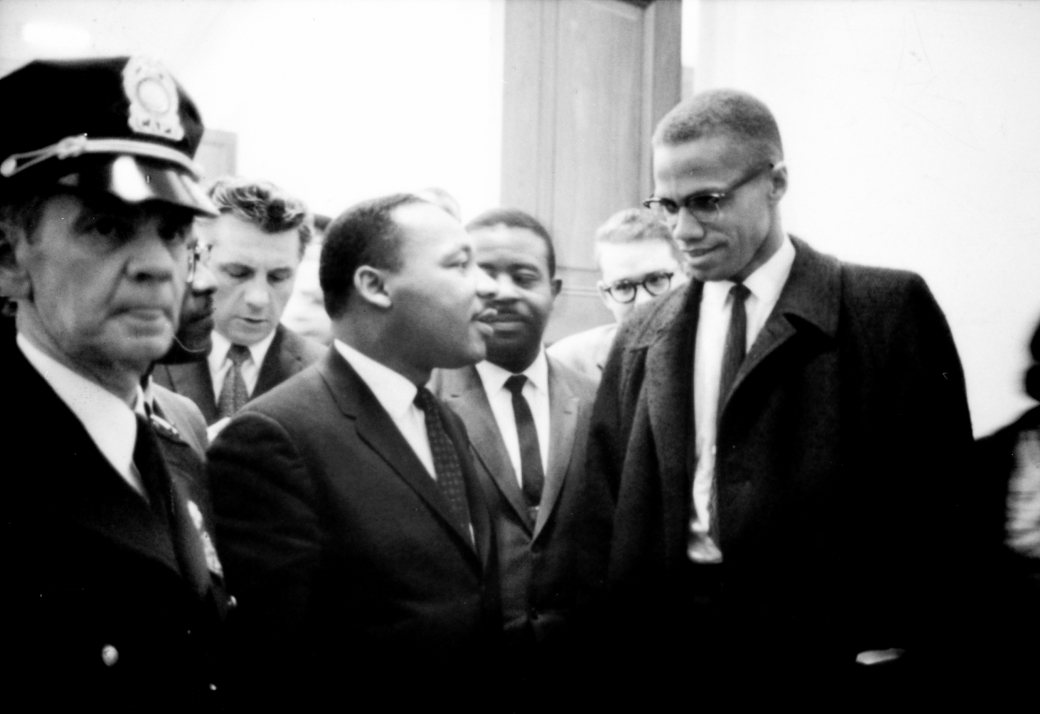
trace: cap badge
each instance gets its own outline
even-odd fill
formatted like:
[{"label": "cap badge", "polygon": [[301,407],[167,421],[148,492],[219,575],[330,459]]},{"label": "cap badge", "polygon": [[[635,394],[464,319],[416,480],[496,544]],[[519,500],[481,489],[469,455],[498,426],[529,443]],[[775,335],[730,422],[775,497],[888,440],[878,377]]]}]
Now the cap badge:
[{"label": "cap badge", "polygon": [[170,73],[155,61],[140,57],[132,57],[127,63],[123,71],[123,88],[129,102],[128,126],[135,132],[159,137],[173,141],[180,141],[184,136],[185,132],[179,116],[179,103],[177,87]]}]

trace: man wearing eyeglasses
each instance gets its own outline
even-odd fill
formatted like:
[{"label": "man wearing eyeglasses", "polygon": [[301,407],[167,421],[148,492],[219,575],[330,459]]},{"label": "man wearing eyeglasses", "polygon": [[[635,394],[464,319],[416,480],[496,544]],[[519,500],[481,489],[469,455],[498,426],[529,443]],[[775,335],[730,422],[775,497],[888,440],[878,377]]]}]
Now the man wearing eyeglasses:
[{"label": "man wearing eyeglasses", "polygon": [[668,227],[654,212],[644,208],[631,208],[614,213],[595,233],[596,259],[602,275],[597,285],[602,300],[615,319],[614,323],[599,326],[561,339],[547,349],[547,353],[565,365],[592,378],[598,382],[619,324],[637,307],[688,282],[681,266],[681,255]]},{"label": "man wearing eyeglasses", "polygon": [[140,386],[143,375],[172,345],[193,260],[189,244],[193,219],[217,212],[198,185],[199,171],[192,159],[204,132],[195,104],[164,68],[146,58],[120,58],[33,62],[0,79],[0,106],[17,108],[4,113],[0,135],[0,295],[16,303],[16,337],[3,347],[5,408],[0,413],[5,463],[5,507],[2,559],[8,574],[2,593],[8,680],[42,709],[64,711],[102,702],[109,710],[217,710],[213,661],[227,603],[204,511],[205,484],[169,464],[163,434],[153,424]]},{"label": "man wearing eyeglasses", "polygon": [[716,89],[679,104],[660,121],[653,138],[654,196],[645,203],[667,222],[686,256],[693,280],[687,287],[639,309],[618,331],[598,394],[589,446],[590,469],[604,477],[617,502],[610,567],[614,625],[611,644],[639,654],[634,683],[653,674],[663,696],[674,696],[698,680],[697,697],[809,697],[856,688],[912,683],[924,689],[952,632],[951,554],[970,550],[970,543],[950,544],[961,477],[971,446],[971,429],[960,362],[944,317],[922,279],[912,273],[844,264],[782,231],[779,206],[789,184],[779,132],[768,107],[746,93]]}]

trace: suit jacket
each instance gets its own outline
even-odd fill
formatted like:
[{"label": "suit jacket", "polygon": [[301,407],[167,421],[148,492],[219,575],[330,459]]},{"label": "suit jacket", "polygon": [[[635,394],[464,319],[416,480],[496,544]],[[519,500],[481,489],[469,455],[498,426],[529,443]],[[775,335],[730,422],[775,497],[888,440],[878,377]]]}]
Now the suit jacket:
[{"label": "suit jacket", "polygon": [[547,354],[565,366],[589,377],[598,385],[618,327],[617,323],[602,325],[562,338],[547,348]]},{"label": "suit jacket", "polygon": [[585,465],[587,435],[596,386],[590,378],[569,369],[550,357],[548,361],[550,414],[549,459],[537,521],[532,523],[514,470],[476,368],[471,366],[456,370],[437,371],[432,382],[437,394],[464,420],[479,475],[491,512],[497,540],[504,622],[507,633],[523,633],[530,628],[539,643],[555,640],[564,635],[574,613],[581,610],[605,582],[607,553],[609,546],[611,505],[601,481],[586,482]]},{"label": "suit jacket", "polygon": [[[322,360],[245,407],[215,440],[208,454],[218,520],[218,534],[228,581],[240,603],[230,619],[240,668],[240,691],[269,703],[272,698],[325,700],[327,696],[380,696],[382,701],[423,695],[433,702],[452,696],[447,688],[463,676],[468,686],[483,681],[478,675],[499,629],[497,573],[492,531],[485,500],[470,462],[462,460],[476,545],[451,517],[447,500],[368,387],[334,348]],[[464,456],[466,436],[458,417],[441,408],[450,436]]]},{"label": "suit jacket", "polygon": [[[906,662],[939,645],[953,618],[951,574],[966,572],[965,563],[951,564],[957,549],[945,540],[962,526],[956,510],[965,493],[961,482],[971,445],[971,429],[961,367],[946,321],[922,279],[911,273],[843,264],[795,239],[796,259],[778,302],[741,367],[719,416],[715,476],[717,534],[724,557],[720,598],[732,657],[764,667],[816,672],[822,667],[850,668],[858,651],[896,647],[907,649]],[[683,581],[691,572],[686,553],[692,503],[693,447],[692,368],[702,283],[695,282],[637,311],[619,330],[595,404],[588,467],[605,480],[617,503],[609,568],[616,621],[626,624],[628,635],[658,645],[668,641],[668,624],[690,613],[690,602],[679,602]]]},{"label": "suit jacket", "polygon": [[4,639],[12,654],[7,660],[6,676],[43,708],[69,709],[98,701],[115,710],[148,709],[162,710],[214,709],[215,669],[226,599],[221,583],[209,573],[203,531],[207,526],[205,484],[198,479],[202,465],[196,453],[181,440],[158,431],[159,454],[168,458],[163,476],[171,506],[161,519],[106,461],[80,422],[14,346],[4,351],[6,395],[11,406],[0,413],[6,465],[7,508],[3,523],[3,557],[9,576],[3,589],[3,609],[9,616]]},{"label": "suit jacket", "polygon": [[[255,399],[319,359],[325,351],[325,347],[299,335],[280,324],[276,327],[275,336],[261,366],[256,385],[250,398]],[[199,407],[208,425],[220,419],[207,360],[201,361],[170,365],[157,364],[153,373],[154,381],[167,389],[190,398]]]}]

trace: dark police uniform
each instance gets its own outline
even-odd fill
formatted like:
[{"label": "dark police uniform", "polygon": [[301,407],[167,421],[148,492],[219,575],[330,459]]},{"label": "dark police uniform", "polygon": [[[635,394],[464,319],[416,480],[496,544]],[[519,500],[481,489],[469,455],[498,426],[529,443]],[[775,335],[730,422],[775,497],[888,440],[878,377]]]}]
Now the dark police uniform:
[{"label": "dark police uniform", "polygon": [[[208,532],[212,522],[199,458],[178,434],[157,421],[154,429],[140,427],[133,461],[151,487],[147,501],[126,482],[103,455],[80,421],[17,347],[6,329],[0,347],[5,382],[0,420],[4,483],[2,561],[6,572],[2,597],[5,679],[9,695],[43,710],[101,707],[109,711],[204,711],[219,708],[219,638],[229,599],[223,588],[219,562]],[[204,131],[195,105],[162,67],[139,57],[79,61],[33,62],[0,80],[0,196],[44,194],[58,188],[103,190],[131,204],[150,199],[187,207],[199,214],[216,212],[199,186],[192,159]]]}]

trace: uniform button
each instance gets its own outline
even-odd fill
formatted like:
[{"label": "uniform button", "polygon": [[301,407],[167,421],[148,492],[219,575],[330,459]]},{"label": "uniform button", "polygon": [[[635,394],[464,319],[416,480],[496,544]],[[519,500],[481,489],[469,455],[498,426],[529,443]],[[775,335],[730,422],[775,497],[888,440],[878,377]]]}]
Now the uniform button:
[{"label": "uniform button", "polygon": [[211,691],[215,691],[217,690],[217,686],[215,684],[211,683],[210,682],[209,687]]},{"label": "uniform button", "polygon": [[231,609],[237,608],[237,599],[233,595],[228,598],[227,602],[227,606]]},{"label": "uniform button", "polygon": [[119,656],[118,650],[113,645],[104,645],[101,651],[101,657],[105,665],[109,667],[113,666],[118,662]]}]

